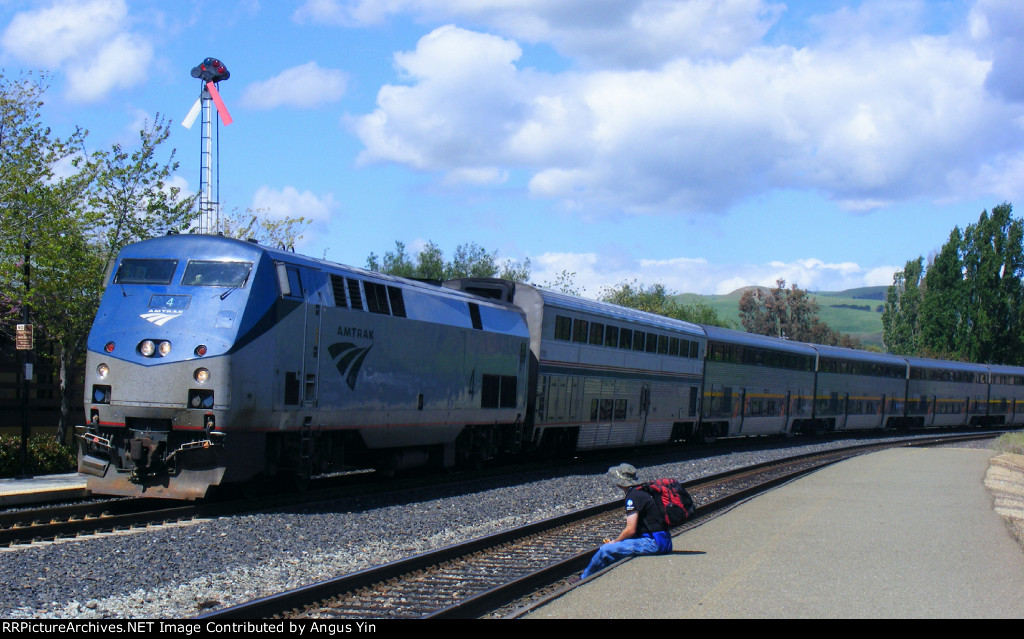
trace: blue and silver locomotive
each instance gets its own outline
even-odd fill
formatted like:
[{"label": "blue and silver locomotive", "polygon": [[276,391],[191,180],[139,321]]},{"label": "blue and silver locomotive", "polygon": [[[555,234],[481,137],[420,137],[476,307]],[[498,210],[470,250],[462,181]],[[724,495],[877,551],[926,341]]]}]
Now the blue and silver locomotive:
[{"label": "blue and silver locomotive", "polygon": [[140,242],[123,249],[114,263],[88,342],[86,381],[87,425],[80,429],[80,468],[95,493],[183,498],[203,497],[211,486],[263,477],[305,478],[318,473],[365,467],[392,469],[431,463],[441,466],[491,458],[506,450],[518,450],[523,437],[529,335],[523,314],[515,307],[429,284],[381,275],[218,236],[175,235]]}]

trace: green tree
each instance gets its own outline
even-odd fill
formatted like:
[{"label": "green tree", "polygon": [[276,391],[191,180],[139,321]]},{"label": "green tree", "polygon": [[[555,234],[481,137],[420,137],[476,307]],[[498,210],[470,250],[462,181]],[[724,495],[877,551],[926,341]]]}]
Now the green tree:
[{"label": "green tree", "polygon": [[1011,204],[1005,203],[981,214],[977,223],[969,225],[962,232],[956,227],[923,274],[923,258],[909,261],[903,271],[897,272],[889,292],[883,319],[884,342],[891,353],[1006,364],[1024,364],[1024,222],[1013,218]]},{"label": "green tree", "polygon": [[373,252],[367,257],[366,266],[369,270],[410,278],[438,280],[474,277],[498,277],[515,281],[528,281],[531,267],[530,260],[526,259],[521,262],[509,259],[498,264],[497,251],[488,251],[474,243],[458,245],[451,261],[445,261],[442,250],[430,241],[414,258],[408,254],[404,243],[396,240],[394,250],[388,251],[380,258]]},{"label": "green tree", "polygon": [[918,354],[944,359],[959,359],[966,335],[966,326],[963,314],[964,276],[961,254],[962,238],[960,228],[954,228],[947,242],[928,264],[922,283],[920,306],[920,348]]},{"label": "green tree", "polygon": [[72,388],[69,371],[84,355],[89,328],[98,307],[106,266],[124,246],[130,243],[171,232],[185,232],[197,215],[196,195],[183,193],[169,182],[178,167],[173,148],[166,160],[158,159],[161,147],[170,135],[170,124],[158,114],[153,123],[146,122],[139,132],[139,145],[130,151],[118,143],[107,150],[94,153],[84,165],[85,174],[89,176],[88,192],[78,206],[66,210],[80,233],[70,233],[60,238],[61,248],[54,249],[55,260],[49,281],[44,314],[48,337],[59,346],[58,364],[62,399],[58,438],[63,439],[69,418]]},{"label": "green tree", "polygon": [[445,279],[451,279],[473,277],[487,278],[494,277],[498,274],[499,268],[496,261],[497,257],[497,251],[488,251],[474,242],[457,246],[452,259],[445,267]]},{"label": "green tree", "polygon": [[158,114],[153,123],[147,121],[139,133],[139,145],[129,152],[118,142],[110,150],[96,153],[92,159],[96,176],[90,201],[92,222],[97,234],[96,243],[103,251],[106,257],[104,263],[127,244],[172,232],[186,232],[198,215],[197,205],[198,195],[181,193],[180,188],[171,185],[170,180],[180,164],[174,159],[176,151],[172,149],[166,159],[160,159],[161,146],[170,136],[170,123]]},{"label": "green tree", "polygon": [[10,335],[16,322],[32,322],[39,337],[37,346],[45,340],[56,346],[59,372],[64,400],[61,428],[66,424],[70,405],[68,364],[75,352],[67,347],[85,338],[69,339],[69,333],[87,331],[88,319],[83,330],[76,296],[84,287],[73,270],[83,262],[87,269],[90,256],[86,250],[88,225],[83,216],[83,200],[92,174],[83,161],[86,132],[78,128],[66,138],[58,138],[42,121],[43,96],[46,90],[46,77],[29,74],[10,80],[0,72],[0,234],[0,330]]},{"label": "green tree", "polygon": [[1024,288],[1021,281],[1024,276],[1024,221],[1012,218],[1012,207],[1005,203],[992,209],[991,215],[983,211],[977,224],[969,225],[964,233],[961,251],[965,286],[962,311],[967,317],[968,335],[959,352],[972,362],[1011,363],[1024,361],[1024,327],[1021,322]]},{"label": "green tree", "polygon": [[288,216],[278,219],[271,219],[268,215],[268,211],[261,209],[241,211],[237,208],[220,217],[220,229],[225,236],[244,240],[254,240],[263,245],[279,248],[292,249],[303,237],[304,230],[311,224],[311,220],[301,216],[297,217]]},{"label": "green tree", "polygon": [[417,276],[423,279],[440,280],[444,279],[445,266],[443,253],[439,247],[433,242],[428,242],[420,252],[416,255],[416,268]]},{"label": "green tree", "polygon": [[140,131],[140,146],[130,153],[120,145],[87,156],[84,150],[86,133],[79,128],[65,140],[56,139],[42,123],[44,84],[31,76],[10,82],[0,76],[0,205],[4,210],[0,223],[0,277],[7,298],[0,304],[9,311],[2,324],[9,327],[13,313],[23,316],[28,307],[39,335],[54,347],[63,401],[58,437],[62,439],[70,418],[71,371],[81,361],[89,328],[97,308],[106,265],[125,244],[173,230],[184,231],[195,216],[195,196],[184,195],[169,183],[176,166],[173,149],[165,162],[156,158],[169,133],[169,125],[159,117]]},{"label": "green tree", "polygon": [[809,343],[839,346],[851,348],[861,348],[860,342],[854,338],[836,331],[820,320],[818,316],[820,307],[808,293],[794,284],[787,290],[785,280],[779,278],[774,289],[751,288],[744,292],[739,302],[740,316],[743,326],[747,332]]},{"label": "green tree", "polygon": [[368,256],[366,265],[369,270],[401,277],[414,278],[420,277],[417,272],[417,268],[407,253],[403,242],[395,241],[395,251],[387,251],[382,258],[378,258],[374,252]]},{"label": "green tree", "polygon": [[553,291],[579,297],[581,292],[577,286],[575,281],[576,273],[566,270],[562,270],[555,278],[554,282],[545,282],[538,285],[539,287]]},{"label": "green tree", "polygon": [[893,285],[889,287],[884,311],[882,316],[883,334],[883,343],[888,353],[899,355],[918,355],[920,351],[920,309],[922,297],[921,284],[924,259],[920,257],[907,262],[904,269],[895,273]]},{"label": "green tree", "polygon": [[672,297],[676,294],[667,290],[665,286],[659,283],[648,286],[634,280],[633,282],[623,282],[616,286],[604,289],[598,296],[598,300],[693,323],[732,328],[732,324],[721,318],[711,307],[701,303],[687,305],[681,304]]}]

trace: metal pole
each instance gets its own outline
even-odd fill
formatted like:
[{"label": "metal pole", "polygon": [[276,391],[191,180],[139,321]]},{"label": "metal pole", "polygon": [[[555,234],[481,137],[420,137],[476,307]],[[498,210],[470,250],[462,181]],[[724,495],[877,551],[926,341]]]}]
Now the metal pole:
[{"label": "metal pole", "polygon": [[200,232],[206,234],[214,233],[212,182],[212,99],[209,92],[204,88],[201,94],[202,99],[201,150],[201,190],[200,200],[201,222]]},{"label": "metal pole", "polygon": [[[31,350],[23,350],[20,358],[22,366],[22,421],[20,454],[21,458],[19,478],[30,478],[28,471],[28,440],[30,436],[29,403],[29,375],[31,367],[30,356]],[[29,324],[28,293],[30,289],[30,271],[31,240],[26,237],[24,248],[25,252],[23,271],[25,290],[25,297],[22,308],[23,324]]]}]

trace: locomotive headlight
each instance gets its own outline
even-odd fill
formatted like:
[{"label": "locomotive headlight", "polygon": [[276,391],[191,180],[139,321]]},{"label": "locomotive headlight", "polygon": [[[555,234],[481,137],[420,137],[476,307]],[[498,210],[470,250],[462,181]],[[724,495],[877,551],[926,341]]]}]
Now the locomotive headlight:
[{"label": "locomotive headlight", "polygon": [[139,346],[139,351],[143,356],[148,357],[152,356],[155,351],[155,345],[153,341],[148,339],[142,341]]},{"label": "locomotive headlight", "polygon": [[96,372],[99,379],[104,379],[108,376],[109,372],[109,367],[104,363],[102,363],[97,366]]},{"label": "locomotive headlight", "polygon": [[161,341],[158,347],[158,351],[161,357],[165,356],[169,354],[171,350],[171,343],[168,341]]},{"label": "locomotive headlight", "polygon": [[194,379],[199,383],[206,383],[210,377],[210,373],[207,369],[203,368],[195,369],[194,375]]}]

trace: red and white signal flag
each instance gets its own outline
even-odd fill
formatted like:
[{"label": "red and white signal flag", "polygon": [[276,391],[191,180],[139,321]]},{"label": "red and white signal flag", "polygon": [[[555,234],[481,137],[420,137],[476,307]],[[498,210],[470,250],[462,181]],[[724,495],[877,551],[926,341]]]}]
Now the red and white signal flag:
[{"label": "red and white signal flag", "polygon": [[[204,81],[206,89],[213,101],[220,117],[225,125],[230,125],[233,121],[219,93],[216,84],[229,78],[230,74],[226,67],[219,59],[208,57],[199,65],[191,70],[191,75]],[[201,110],[203,96],[199,97],[193,105],[182,123],[185,128],[190,129]]]}]

